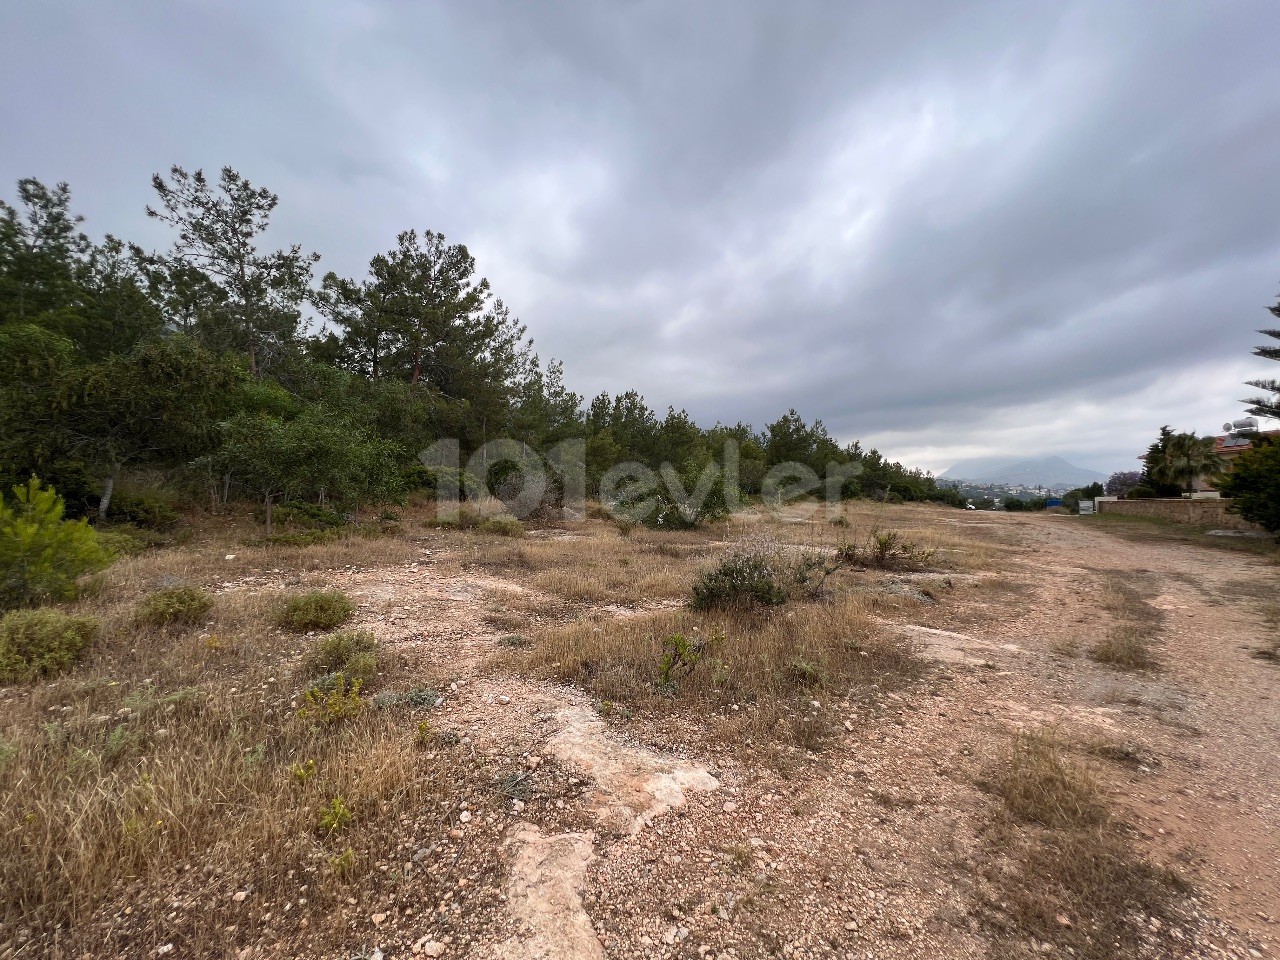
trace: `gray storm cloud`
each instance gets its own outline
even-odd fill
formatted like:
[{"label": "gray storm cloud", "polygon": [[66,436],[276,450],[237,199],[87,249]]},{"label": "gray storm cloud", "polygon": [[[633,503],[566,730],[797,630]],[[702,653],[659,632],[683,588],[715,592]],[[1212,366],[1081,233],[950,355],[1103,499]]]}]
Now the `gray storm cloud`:
[{"label": "gray storm cloud", "polygon": [[8,52],[0,66],[0,180],[8,197],[18,176],[70,181],[90,227],[159,245],[166,240],[143,215],[150,174],[171,165],[233,167],[282,195],[275,234],[323,253],[322,268],[355,274],[403,228],[433,228],[469,245],[496,288],[581,393],[639,388],[654,406],[686,407],[700,420],[765,422],[793,405],[846,440],[861,438],[913,463],[941,470],[960,455],[1059,453],[1098,469],[1125,469],[1161,423],[1205,431],[1240,413],[1241,380],[1271,373],[1248,353],[1280,288],[1280,63],[1274,55],[1280,7],[1266,2],[1203,5],[584,3],[485,3],[61,3],[5,5],[0,21]]}]

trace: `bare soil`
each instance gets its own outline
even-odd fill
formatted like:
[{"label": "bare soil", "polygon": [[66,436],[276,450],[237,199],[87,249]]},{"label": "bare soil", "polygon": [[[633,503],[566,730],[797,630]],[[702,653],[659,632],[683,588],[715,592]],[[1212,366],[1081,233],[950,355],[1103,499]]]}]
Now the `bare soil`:
[{"label": "bare soil", "polygon": [[[990,830],[999,803],[981,784],[1016,732],[1052,725],[1096,771],[1143,857],[1178,870],[1192,885],[1185,925],[1130,955],[1257,958],[1280,955],[1280,666],[1254,655],[1270,635],[1265,612],[1280,594],[1280,568],[1266,557],[1156,538],[1121,537],[1089,519],[913,509],[906,517],[983,560],[919,574],[866,573],[859,588],[881,596],[880,628],[910,637],[930,664],[922,679],[873,700],[852,697],[823,703],[843,733],[818,754],[795,749],[767,765],[720,738],[701,737],[698,718],[606,711],[581,690],[520,676],[504,668],[502,638],[516,626],[567,622],[588,615],[626,616],[674,603],[666,596],[644,603],[570,605],[533,584],[544,574],[522,574],[518,555],[478,565],[470,539],[445,534],[412,539],[387,562],[310,571],[304,584],[343,589],[359,604],[358,622],[444,694],[429,722],[456,736],[460,749],[501,774],[507,792],[458,821],[433,855],[431,898],[415,902],[413,860],[393,902],[381,907],[352,897],[346,948],[332,956],[535,958],[746,957],[968,958],[1067,954],[1050,942],[1032,942],[993,927]],[[1118,577],[1161,614],[1152,649],[1158,668],[1128,672],[1089,660],[1087,651],[1114,622],[1102,594]],[[204,947],[199,955],[251,958],[312,955],[300,930],[245,941],[243,928],[221,948]],[[220,591],[267,591],[298,582],[297,571],[279,568],[221,582]],[[57,955],[41,938],[0,930],[0,958]],[[145,950],[88,956],[197,955],[169,945],[161,930]],[[571,552],[580,542],[573,531],[551,530],[533,542]],[[825,523],[799,521],[826,536]]]}]

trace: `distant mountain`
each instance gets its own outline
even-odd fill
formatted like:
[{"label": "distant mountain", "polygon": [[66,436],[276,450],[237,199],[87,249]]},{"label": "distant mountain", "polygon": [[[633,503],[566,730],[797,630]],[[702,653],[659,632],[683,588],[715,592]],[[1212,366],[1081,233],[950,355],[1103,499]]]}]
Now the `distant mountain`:
[{"label": "distant mountain", "polygon": [[939,479],[964,480],[979,483],[1074,488],[1105,480],[1105,475],[1096,471],[1078,467],[1057,456],[1017,460],[994,458],[976,458],[959,462],[941,474]]}]

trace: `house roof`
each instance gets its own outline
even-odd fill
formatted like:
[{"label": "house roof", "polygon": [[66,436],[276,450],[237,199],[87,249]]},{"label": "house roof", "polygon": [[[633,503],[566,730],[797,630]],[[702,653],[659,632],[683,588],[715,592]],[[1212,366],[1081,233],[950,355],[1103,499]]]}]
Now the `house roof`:
[{"label": "house roof", "polygon": [[[1215,436],[1214,453],[1227,457],[1233,457],[1251,448],[1251,443],[1247,438],[1230,435]],[[1263,436],[1280,436],[1280,430],[1260,431]]]}]

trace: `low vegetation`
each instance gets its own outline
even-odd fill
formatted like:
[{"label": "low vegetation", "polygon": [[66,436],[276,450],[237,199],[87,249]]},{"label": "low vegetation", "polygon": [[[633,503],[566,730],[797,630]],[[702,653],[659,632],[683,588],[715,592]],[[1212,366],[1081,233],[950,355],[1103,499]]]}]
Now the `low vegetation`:
[{"label": "low vegetation", "polygon": [[657,612],[611,622],[589,619],[537,633],[530,647],[505,653],[506,662],[535,674],[581,685],[601,701],[658,713],[678,712],[685,718],[704,717],[715,735],[746,747],[766,750],[779,743],[819,749],[839,717],[830,709],[834,700],[894,689],[921,675],[923,668],[908,642],[878,633],[863,601],[854,596],[821,603],[799,603],[782,610],[739,608],[709,611],[687,610]]},{"label": "low vegetation", "polygon": [[25,682],[62,673],[75,664],[84,649],[93,641],[99,630],[99,623],[94,617],[69,615],[53,609],[11,611],[0,620],[0,683]]},{"label": "low vegetation", "polygon": [[303,660],[303,672],[312,677],[339,674],[366,685],[375,677],[378,663],[378,645],[374,633],[364,630],[347,630],[331,634],[317,641]]},{"label": "low vegetation", "polygon": [[1106,635],[1089,649],[1089,656],[1097,662],[1125,670],[1140,670],[1154,668],[1159,663],[1152,650],[1164,615],[1146,600],[1137,587],[1112,574],[1102,592],[1102,607],[1114,617],[1116,622],[1108,629]]},{"label": "low vegetation", "polygon": [[205,622],[214,604],[213,597],[199,588],[190,586],[181,586],[161,590],[147,597],[139,607],[137,618],[139,623],[159,627],[189,627]]},{"label": "low vegetation", "polygon": [[[1178,921],[1178,908],[1186,893],[1186,885],[1175,873],[1149,864],[1139,855],[1109,810],[1098,773],[1076,762],[1055,732],[1043,730],[1017,735],[1008,751],[990,773],[985,785],[1002,803],[987,839],[995,859],[985,868],[989,889],[988,916],[994,931],[1010,947],[1031,942],[1033,951],[1097,960],[1134,954],[1143,940],[1161,943],[1150,955],[1171,955],[1177,944],[1170,939],[1169,924]],[[1150,926],[1147,918],[1156,918],[1162,925]]]},{"label": "low vegetation", "polygon": [[355,613],[355,605],[342,591],[322,590],[292,596],[286,602],[277,619],[278,625],[285,629],[300,632],[330,630],[348,621]]}]

